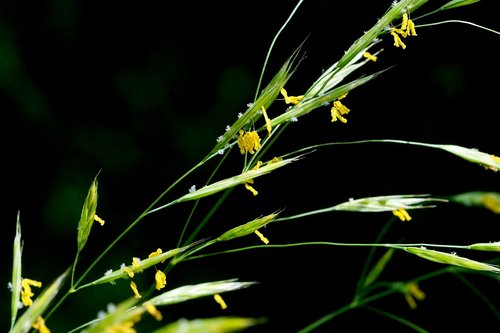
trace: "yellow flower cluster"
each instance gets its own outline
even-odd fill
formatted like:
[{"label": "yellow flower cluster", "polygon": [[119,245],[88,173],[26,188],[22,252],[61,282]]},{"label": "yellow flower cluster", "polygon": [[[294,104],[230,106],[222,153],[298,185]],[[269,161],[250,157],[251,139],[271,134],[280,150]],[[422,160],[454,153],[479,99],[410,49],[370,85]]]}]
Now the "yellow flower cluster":
[{"label": "yellow flower cluster", "polygon": [[401,208],[398,209],[393,211],[392,213],[402,221],[409,221],[411,220],[411,216],[409,214],[405,209]]},{"label": "yellow flower cluster", "polygon": [[334,122],[338,120],[337,119],[344,123],[348,121],[342,116],[350,112],[350,110],[341,103],[340,100],[344,99],[347,95],[347,93],[345,93],[337,98],[337,100],[333,102],[333,105],[331,109],[331,114],[332,120],[330,121]]},{"label": "yellow flower cluster", "polygon": [[411,19],[408,18],[408,14],[404,13],[402,17],[402,21],[401,28],[397,28],[393,27],[391,30],[391,35],[393,36],[394,40],[394,46],[396,47],[400,47],[403,49],[407,48],[406,47],[405,43],[401,40],[400,36],[404,38],[408,36],[417,36],[414,23]]},{"label": "yellow flower cluster", "polygon": [[260,149],[261,145],[260,137],[256,131],[245,132],[242,128],[239,132],[239,136],[237,142],[240,149],[240,154],[244,154],[247,152],[251,154],[254,154],[254,152]]}]

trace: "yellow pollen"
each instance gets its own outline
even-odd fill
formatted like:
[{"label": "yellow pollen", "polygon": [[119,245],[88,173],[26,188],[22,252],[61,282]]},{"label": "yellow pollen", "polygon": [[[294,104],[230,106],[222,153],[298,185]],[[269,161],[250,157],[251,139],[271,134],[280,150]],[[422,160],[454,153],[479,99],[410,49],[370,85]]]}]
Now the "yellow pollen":
[{"label": "yellow pollen", "polygon": [[335,101],[334,100],[333,106],[338,110],[339,110],[342,115],[346,114],[350,112],[350,109],[349,109],[342,104],[339,100]]},{"label": "yellow pollen", "polygon": [[137,257],[133,257],[133,267],[134,269],[138,269],[139,267],[140,259]]},{"label": "yellow pollen", "polygon": [[368,52],[364,52],[363,55],[363,56],[369,60],[374,61],[372,62],[376,62],[377,60],[377,56],[373,55],[372,54]]},{"label": "yellow pollen", "polygon": [[401,30],[405,30],[407,29],[408,21],[408,14],[406,12],[402,15],[402,19]]},{"label": "yellow pollen", "polygon": [[270,120],[264,107],[264,106],[261,107],[262,113],[263,114],[266,124],[266,128],[270,137],[272,129],[271,123],[271,120]]},{"label": "yellow pollen", "polygon": [[38,316],[36,320],[32,325],[32,326],[34,329],[38,329],[40,333],[51,333],[51,331],[46,327],[44,319],[40,316]]},{"label": "yellow pollen", "polygon": [[102,227],[105,223],[105,220],[104,220],[101,218],[96,214],[94,216],[94,220],[100,224]]},{"label": "yellow pollen", "polygon": [[167,281],[166,280],[166,276],[164,272],[160,270],[157,270],[155,276],[156,285],[156,289],[159,290],[163,289],[166,285]]},{"label": "yellow pollen", "polygon": [[283,88],[282,87],[280,91],[285,100],[286,104],[292,104],[296,105],[297,104],[302,100],[304,96],[303,95],[297,96],[288,96],[287,91]]},{"label": "yellow pollen", "polygon": [[33,303],[32,296],[33,298],[34,294],[31,289],[31,285],[32,286],[40,288],[43,284],[41,282],[25,278],[26,279],[22,279],[21,284],[22,288],[21,295],[21,300],[24,306],[31,306]]},{"label": "yellow pollen", "polygon": [[397,32],[400,29],[392,28],[391,33],[394,39],[394,46],[396,47],[400,47],[405,50],[406,46],[402,41]]},{"label": "yellow pollen", "polygon": [[240,149],[240,154],[244,154],[247,152],[251,153],[249,154],[254,154],[255,151],[260,149],[261,146],[260,142],[260,138],[258,135],[256,131],[246,132],[244,130],[240,130],[239,132],[239,136],[237,142]]},{"label": "yellow pollen", "polygon": [[154,318],[158,321],[161,321],[162,319],[162,315],[160,311],[158,310],[157,309],[154,304],[150,303],[145,303],[144,306],[147,312]]},{"label": "yellow pollen", "polygon": [[417,283],[415,282],[411,282],[407,284],[406,283],[404,295],[407,302],[411,309],[415,309],[417,308],[417,304],[415,300],[422,301],[425,299],[426,295],[419,287]]},{"label": "yellow pollen", "polygon": [[415,28],[415,26],[414,22],[410,19],[409,21],[408,19],[408,26],[406,32],[409,35],[413,36],[417,36]]},{"label": "yellow pollen", "polygon": [[398,209],[393,211],[392,210],[393,215],[394,215],[400,219],[402,221],[409,221],[411,220],[411,216],[409,214],[405,209],[401,208]]},{"label": "yellow pollen", "polygon": [[134,294],[134,297],[138,299],[140,299],[142,297],[138,291],[137,286],[134,281],[131,281],[130,286]]},{"label": "yellow pollen", "polygon": [[496,197],[492,195],[487,194],[482,196],[481,201],[485,208],[489,209],[490,210],[494,213],[496,214],[500,214],[500,200],[496,198]]},{"label": "yellow pollen", "polygon": [[224,310],[228,307],[227,306],[225,302],[222,297],[218,294],[214,294],[214,300],[220,305],[223,310]]},{"label": "yellow pollen", "polygon": [[156,256],[162,253],[162,249],[160,248],[159,248],[154,252],[150,253],[148,257],[149,258]]},{"label": "yellow pollen", "polygon": [[269,241],[262,233],[257,230],[254,231],[254,232],[260,239],[263,243],[267,245],[269,242]]},{"label": "yellow pollen", "polygon": [[248,182],[244,184],[246,189],[250,191],[254,196],[257,196],[258,195],[258,191],[256,191]]},{"label": "yellow pollen", "polygon": [[134,277],[134,273],[132,269],[128,267],[124,267],[124,271],[127,273],[130,278],[133,278]]}]

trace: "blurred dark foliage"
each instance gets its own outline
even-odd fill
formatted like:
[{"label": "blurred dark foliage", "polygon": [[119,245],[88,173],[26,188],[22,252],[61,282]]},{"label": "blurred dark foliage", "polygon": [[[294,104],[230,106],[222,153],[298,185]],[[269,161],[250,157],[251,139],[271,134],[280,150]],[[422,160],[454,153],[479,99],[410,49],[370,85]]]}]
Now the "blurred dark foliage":
[{"label": "blurred dark foliage", "polygon": [[[54,0],[33,2],[5,0],[0,3],[0,105],[2,110],[3,196],[3,230],[0,241],[3,271],[1,282],[5,287],[10,278],[13,237],[18,210],[23,229],[23,275],[48,283],[70,265],[76,249],[76,226],[84,198],[94,176],[100,171],[98,213],[107,220],[105,227],[95,225],[78,267],[80,273],[126,226],[134,220],[163,190],[208,153],[218,137],[254,97],[262,65],[272,39],[295,5],[296,1],[196,2],[145,1],[141,2]],[[352,91],[344,101],[351,110],[347,124],[331,123],[328,106],[292,124],[268,153],[270,158],[316,143],[385,138],[460,145],[499,155],[498,136],[498,36],[468,25],[448,24],[419,29],[405,51],[394,48],[388,35],[380,45],[384,48],[377,63],[367,65],[355,76],[394,66],[380,77]],[[444,195],[470,191],[499,191],[498,175],[446,153],[408,146],[369,144],[326,148],[255,182],[260,196],[254,197],[242,187],[236,188],[199,237],[214,237],[231,227],[283,208],[286,215],[325,207],[354,198],[377,195],[424,193]],[[163,309],[167,320],[225,315],[268,317],[269,322],[255,331],[293,332],[350,301],[369,248],[304,247],[291,249],[251,251],[181,264],[168,278],[169,287],[232,278],[261,282],[257,287],[224,295],[230,309],[222,313],[213,300],[206,299]],[[278,40],[264,76],[264,86],[289,55],[305,40],[301,52],[305,57],[287,87],[290,94],[299,95],[385,12],[391,1],[342,1],[306,0]],[[459,330],[474,319],[477,330],[500,326],[492,312],[471,290],[449,275],[421,285],[428,299],[411,312],[400,293],[375,304],[401,315],[433,332]],[[498,241],[499,216],[481,208],[468,209],[450,204],[412,213],[412,223],[395,223],[383,242],[419,242],[451,244]],[[273,244],[308,241],[373,242],[391,214],[337,213],[268,226],[264,232]],[[159,246],[165,250],[174,247],[192,205],[188,202],[147,217],[108,254],[91,275],[95,277],[135,256],[144,257]],[[113,287],[100,286],[72,296],[48,323],[53,332],[63,332],[93,318],[109,302],[118,302],[131,294],[124,282]],[[424,19],[425,23],[448,19],[468,20],[499,31],[500,1],[485,1]],[[366,324],[392,332],[406,328],[365,310],[356,310],[326,325],[323,330],[356,331]],[[398,252],[382,278],[389,280],[405,280],[441,267]],[[202,185],[217,163],[211,161],[172,191],[170,200],[186,192],[192,184]],[[229,163],[216,175],[217,179],[240,173],[242,157],[233,149]],[[472,277],[478,288],[487,295],[498,293],[498,280]],[[9,291],[0,287],[1,318],[9,318]],[[206,214],[218,197],[203,201],[193,218],[193,225]],[[278,100],[269,111],[272,116],[282,112],[284,104]],[[414,17],[444,2],[429,1]],[[153,276],[146,272],[140,283],[146,287]],[[257,244],[259,239],[248,237],[241,244]],[[7,319],[0,324],[5,332]]]}]

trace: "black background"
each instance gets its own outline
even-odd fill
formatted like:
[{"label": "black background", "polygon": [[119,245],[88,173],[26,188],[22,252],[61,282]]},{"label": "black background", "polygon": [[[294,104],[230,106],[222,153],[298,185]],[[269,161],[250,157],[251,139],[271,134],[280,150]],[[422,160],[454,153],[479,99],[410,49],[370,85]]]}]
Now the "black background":
[{"label": "black background", "polygon": [[[65,1],[5,1],[0,3],[0,105],[2,112],[3,193],[2,273],[1,285],[10,281],[10,266],[16,217],[19,210],[23,235],[23,276],[40,280],[46,285],[72,263],[76,246],[76,226],[89,184],[99,171],[99,213],[107,222],[104,228],[95,226],[81,257],[80,272],[165,189],[209,152],[219,137],[253,99],[264,60],[272,39],[295,6],[296,1],[208,2],[172,3],[168,1],[119,2]],[[320,109],[292,124],[267,154],[268,159],[317,143],[384,138],[459,145],[498,155],[498,54],[499,36],[474,27],[455,23],[417,29],[418,36],[407,40],[407,50],[395,49],[387,35],[381,44],[384,49],[377,62],[364,67],[355,77],[396,65],[381,76],[350,92],[344,102],[351,110],[347,124],[330,123],[329,108]],[[440,150],[384,144],[327,147],[254,183],[260,194],[255,198],[242,187],[236,188],[199,237],[214,237],[232,227],[282,208],[286,215],[327,207],[354,198],[377,195],[427,193],[438,196],[478,190],[498,191],[498,175]],[[306,247],[287,249],[255,250],[180,264],[168,277],[168,287],[232,278],[261,282],[255,287],[223,295],[230,308],[222,313],[211,297],[162,309],[166,320],[227,315],[266,317],[270,320],[255,331],[293,332],[350,301],[369,248]],[[305,58],[286,87],[291,95],[299,95],[384,13],[391,1],[340,1],[306,0],[275,44],[264,77],[264,86],[302,41]],[[411,312],[400,293],[376,303],[432,332],[461,331],[468,324],[474,324],[477,331],[500,326],[494,315],[480,298],[453,276],[446,275],[421,285],[428,298]],[[383,242],[413,242],[455,244],[498,241],[499,218],[488,210],[445,204],[433,210],[413,211],[411,223],[394,223]],[[263,231],[273,244],[309,241],[371,243],[392,214],[333,213],[269,226]],[[93,271],[93,278],[135,256],[144,257],[157,248],[173,249],[192,205],[186,202],[148,217],[129,233]],[[73,297],[48,322],[53,332],[63,332],[91,319],[110,302],[117,303],[130,295],[128,284],[122,281],[113,287],[99,285]],[[499,31],[499,1],[485,1],[426,18],[422,23],[451,19],[467,20]],[[320,331],[358,331],[367,325],[391,332],[405,332],[406,327],[365,310],[352,311],[322,327]],[[382,277],[389,281],[407,280],[442,267],[398,252]],[[184,194],[193,184],[202,185],[217,163],[211,161],[169,193],[170,200]],[[467,275],[498,307],[498,280]],[[235,149],[216,179],[238,174],[241,169],[242,156]],[[218,197],[204,199],[191,222],[200,222]],[[6,288],[0,288],[1,318],[9,318],[10,296]],[[227,248],[259,244],[255,236],[228,243]],[[412,16],[416,17],[445,2],[430,1]],[[272,118],[285,108],[278,100],[269,112]],[[153,275],[146,271],[137,284],[147,286]],[[493,257],[468,252],[462,254],[485,260]],[[2,320],[2,330],[7,329],[8,321]]]}]

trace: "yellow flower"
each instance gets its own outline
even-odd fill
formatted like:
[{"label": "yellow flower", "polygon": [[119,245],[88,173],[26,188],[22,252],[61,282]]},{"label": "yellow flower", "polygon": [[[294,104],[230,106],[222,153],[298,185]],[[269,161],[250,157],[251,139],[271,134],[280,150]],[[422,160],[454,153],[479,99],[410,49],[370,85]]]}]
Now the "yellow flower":
[{"label": "yellow flower", "polygon": [[137,257],[133,257],[133,263],[132,261],[133,267],[134,269],[138,269],[139,267],[140,259]]},{"label": "yellow flower", "polygon": [[135,333],[137,332],[133,327],[136,323],[130,320],[122,323],[113,324],[113,325],[107,328],[105,332],[108,333]]},{"label": "yellow flower", "polygon": [[401,208],[398,209],[391,212],[402,221],[409,221],[411,220],[411,216],[409,214],[405,209]]},{"label": "yellow flower", "polygon": [[128,267],[124,267],[124,271],[127,273],[130,278],[133,278],[134,277],[134,273],[132,269]]},{"label": "yellow flower", "polygon": [[161,321],[162,319],[162,315],[160,311],[158,310],[157,309],[154,304],[150,303],[144,303],[144,306],[147,312],[154,318],[158,321]]},{"label": "yellow flower", "polygon": [[218,294],[215,294],[214,297],[215,301],[220,305],[223,310],[227,308],[227,306],[225,302],[222,297]]},{"label": "yellow flower", "polygon": [[404,295],[407,302],[411,309],[415,309],[417,308],[417,304],[415,300],[422,301],[425,299],[426,295],[419,287],[417,283],[415,282],[410,282],[405,285],[404,290]]},{"label": "yellow flower", "polygon": [[268,116],[264,106],[261,107],[262,113],[263,114],[266,124],[266,128],[270,137],[271,134],[272,127],[271,125],[271,121]]},{"label": "yellow flower", "polygon": [[337,100],[333,102],[333,105],[331,109],[332,122],[338,121],[337,120],[337,119],[344,123],[348,122],[346,121],[348,120],[343,117],[343,115],[348,113],[351,111],[347,107],[340,102],[340,100],[346,97],[347,93],[345,93],[337,98]]},{"label": "yellow flower", "polygon": [[500,201],[496,196],[488,194],[486,194],[482,196],[481,201],[485,208],[486,208],[492,211],[493,213],[500,214]]},{"label": "yellow flower", "polygon": [[[161,248],[159,248],[154,252],[150,253],[148,257],[149,258],[159,255],[162,253],[163,253]],[[165,260],[162,261],[162,262],[163,263]]]},{"label": "yellow flower", "polygon": [[393,27],[391,30],[391,35],[393,36],[394,40],[394,46],[403,48],[405,50],[406,46],[402,41],[400,37],[401,35],[404,39],[408,36],[417,36],[414,22],[410,19],[408,18],[408,14],[404,13],[402,17],[402,21],[401,28],[397,28]]},{"label": "yellow flower", "polygon": [[254,231],[254,232],[260,239],[263,243],[267,245],[269,242],[269,241],[262,233],[257,230]]},{"label": "yellow flower", "polygon": [[392,28],[390,34],[393,36],[394,40],[394,46],[396,47],[400,47],[403,49],[407,48],[406,47],[405,43],[402,41],[398,34],[399,33],[406,37],[406,33],[405,32],[401,30],[396,28]]},{"label": "yellow flower", "polygon": [[[253,184],[254,183],[253,179],[251,179],[244,184],[245,188],[251,192],[254,196],[256,196],[258,195],[258,191],[257,191],[249,184]],[[258,161],[257,164],[251,169],[255,171],[258,170],[263,163],[262,161]]]},{"label": "yellow flower", "polygon": [[105,223],[105,220],[104,220],[101,218],[96,214],[94,216],[94,220],[100,224],[102,227]]},{"label": "yellow flower", "polygon": [[368,52],[364,52],[363,55],[366,58],[374,62],[378,61],[377,60],[377,56],[373,55],[372,54]]},{"label": "yellow flower", "polygon": [[157,270],[155,276],[156,285],[156,289],[159,290],[163,289],[166,285],[166,276],[164,272],[160,270]]},{"label": "yellow flower", "polygon": [[260,149],[261,146],[260,139],[257,132],[255,131],[245,132],[244,130],[240,130],[239,132],[239,136],[237,142],[240,149],[241,154],[248,152],[253,155],[255,151]]},{"label": "yellow flower", "polygon": [[253,183],[253,179],[251,182],[248,182],[244,184],[245,188],[251,192],[254,196],[257,196],[258,195],[258,191],[253,188],[250,184],[251,183]]},{"label": "yellow flower", "polygon": [[282,87],[280,91],[283,96],[285,100],[286,104],[293,104],[295,105],[299,103],[304,97],[303,95],[297,96],[288,96],[287,91],[283,88]]},{"label": "yellow flower", "polygon": [[404,13],[402,17],[402,21],[401,30],[405,32],[407,34],[405,35],[417,36],[414,23],[411,19],[408,18],[408,14],[406,13]]},{"label": "yellow flower", "polygon": [[31,285],[32,286],[40,288],[43,284],[41,282],[25,278],[26,279],[22,279],[21,286],[22,286],[21,297],[22,302],[24,306],[30,306],[33,304],[33,300],[30,298],[34,296],[34,294],[31,289]]},{"label": "yellow flower", "polygon": [[33,323],[32,327],[39,330],[40,333],[51,333],[51,331],[46,327],[44,319],[40,316],[38,316],[38,317],[34,323]]},{"label": "yellow flower", "polygon": [[154,252],[150,253],[148,257],[149,258],[156,256],[162,253],[162,249],[160,248],[159,248]]},{"label": "yellow flower", "polygon": [[134,297],[138,299],[142,297],[138,291],[137,287],[134,281],[131,281],[130,286],[134,294]]}]

